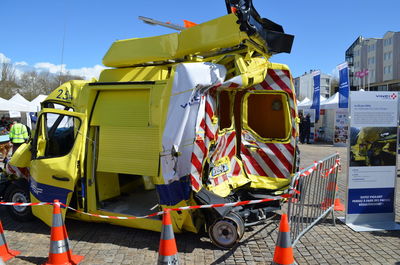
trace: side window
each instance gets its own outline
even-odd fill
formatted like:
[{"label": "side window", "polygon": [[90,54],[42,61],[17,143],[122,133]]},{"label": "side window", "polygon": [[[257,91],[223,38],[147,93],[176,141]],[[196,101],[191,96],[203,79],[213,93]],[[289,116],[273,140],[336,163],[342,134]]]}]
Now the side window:
[{"label": "side window", "polygon": [[44,157],[48,158],[53,157],[60,157],[68,154],[71,150],[74,144],[81,122],[78,118],[54,113],[45,113],[41,115],[40,123],[41,125],[38,135],[37,148],[37,157]]},{"label": "side window", "polygon": [[258,136],[265,139],[269,139],[273,138],[278,139],[286,139],[290,132],[290,118],[288,108],[287,96],[284,94],[249,94],[247,98],[247,121],[248,127],[252,129]]}]

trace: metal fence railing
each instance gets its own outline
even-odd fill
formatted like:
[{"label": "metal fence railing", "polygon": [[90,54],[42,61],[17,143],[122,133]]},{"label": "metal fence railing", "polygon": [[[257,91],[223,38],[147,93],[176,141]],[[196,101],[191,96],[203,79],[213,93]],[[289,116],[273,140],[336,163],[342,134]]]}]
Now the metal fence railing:
[{"label": "metal fence railing", "polygon": [[334,154],[327,157],[302,170],[295,175],[292,180],[292,187],[299,191],[295,196],[289,199],[288,208],[288,213],[292,242],[293,247],[301,237],[317,223],[324,218],[330,213],[332,214],[332,221],[335,226],[334,206],[337,187],[337,181],[339,162],[339,154]]}]

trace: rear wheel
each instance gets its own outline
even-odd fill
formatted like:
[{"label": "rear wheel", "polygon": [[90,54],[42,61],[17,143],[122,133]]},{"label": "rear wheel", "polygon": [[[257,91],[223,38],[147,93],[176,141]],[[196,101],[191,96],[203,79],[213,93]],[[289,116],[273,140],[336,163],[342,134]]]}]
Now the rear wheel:
[{"label": "rear wheel", "polygon": [[244,233],[244,223],[241,217],[235,213],[232,212],[223,218],[217,220],[210,226],[208,230],[209,236],[213,244],[223,249],[228,249],[232,248],[235,244],[239,242],[242,237]]},{"label": "rear wheel", "polygon": [[[29,193],[28,189],[21,186],[15,184],[11,184],[7,189],[5,193],[5,198],[7,202],[29,203],[30,201]],[[25,221],[29,221],[33,219],[33,215],[30,206],[7,206],[7,210],[12,217],[17,220],[27,222]]]}]

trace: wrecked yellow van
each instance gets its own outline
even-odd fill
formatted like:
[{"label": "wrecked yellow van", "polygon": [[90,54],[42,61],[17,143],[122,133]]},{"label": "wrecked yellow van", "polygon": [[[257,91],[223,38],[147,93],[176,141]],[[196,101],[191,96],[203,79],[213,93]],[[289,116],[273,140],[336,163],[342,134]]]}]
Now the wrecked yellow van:
[{"label": "wrecked yellow van", "polygon": [[[67,82],[51,93],[43,103],[39,114],[36,132],[31,142],[17,151],[10,164],[21,167],[30,167],[29,189],[31,202],[51,202],[56,199],[82,212],[112,216],[143,216],[168,207],[231,202],[264,198],[285,193],[297,166],[296,123],[297,112],[291,74],[288,66],[269,62],[270,55],[291,51],[293,36],[285,34],[281,26],[258,15],[250,0],[227,1],[228,15],[171,34],[146,38],[121,40],[113,43],[103,59],[104,65],[111,68],[102,71],[99,80]],[[254,205],[176,212],[171,212],[174,231],[197,232],[205,227],[213,243],[223,248],[229,248],[242,238],[245,226],[259,223],[280,207],[279,200]],[[63,214],[75,219],[104,222],[125,226],[157,231],[161,230],[161,219],[157,216],[146,219],[125,220],[103,219],[64,209]],[[33,214],[50,225],[52,211],[50,206],[32,207]]]}]

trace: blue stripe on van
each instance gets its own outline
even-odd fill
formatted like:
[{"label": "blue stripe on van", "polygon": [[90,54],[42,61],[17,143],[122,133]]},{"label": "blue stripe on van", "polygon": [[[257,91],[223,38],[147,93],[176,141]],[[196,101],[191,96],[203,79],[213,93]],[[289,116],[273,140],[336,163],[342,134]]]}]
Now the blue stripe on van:
[{"label": "blue stripe on van", "polygon": [[67,189],[49,185],[37,182],[32,178],[30,178],[30,193],[37,199],[41,202],[52,202],[56,199],[58,200],[62,203],[66,204],[67,197],[70,192],[72,192],[72,190]]},{"label": "blue stripe on van", "polygon": [[160,204],[163,205],[172,206],[177,204],[183,200],[188,200],[191,192],[190,182],[189,177],[184,177],[179,180],[180,181],[175,181],[169,184],[157,185],[156,184],[156,188],[160,198]]}]

